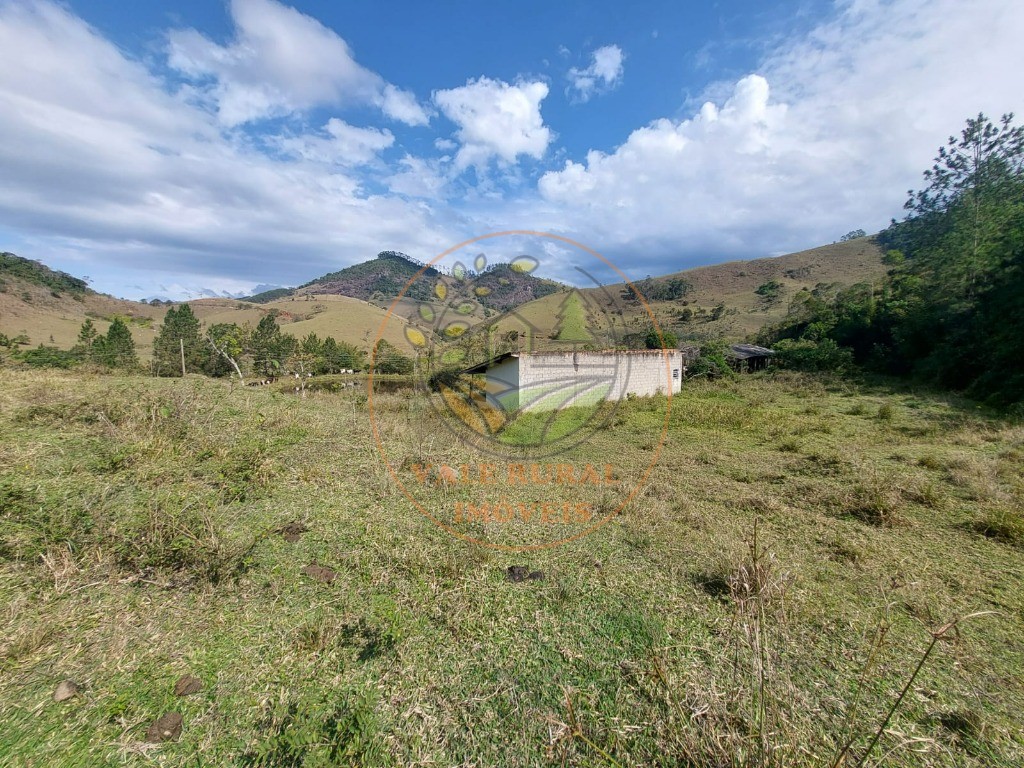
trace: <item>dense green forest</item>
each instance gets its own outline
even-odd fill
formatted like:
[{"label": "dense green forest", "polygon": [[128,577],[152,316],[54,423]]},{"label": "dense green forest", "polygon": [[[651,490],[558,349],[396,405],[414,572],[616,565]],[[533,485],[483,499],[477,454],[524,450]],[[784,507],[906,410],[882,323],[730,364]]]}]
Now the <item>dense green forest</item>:
[{"label": "dense green forest", "polygon": [[1002,406],[1024,402],[1024,226],[1024,127],[1014,126],[1012,113],[995,124],[981,113],[940,148],[932,168],[924,173],[924,189],[909,192],[906,219],[893,223],[876,237],[887,251],[888,276],[880,285],[860,284],[840,290],[824,284],[795,296],[786,320],[762,331],[758,341],[776,346],[782,363],[797,367],[835,370],[856,366],[886,373],[911,376]]},{"label": "dense green forest", "polygon": [[0,257],[0,293],[6,289],[7,283],[4,278],[8,277],[48,288],[57,293],[68,292],[75,294],[80,294],[89,290],[87,282],[61,271],[53,270],[39,262],[23,258],[9,252],[1,252]]}]

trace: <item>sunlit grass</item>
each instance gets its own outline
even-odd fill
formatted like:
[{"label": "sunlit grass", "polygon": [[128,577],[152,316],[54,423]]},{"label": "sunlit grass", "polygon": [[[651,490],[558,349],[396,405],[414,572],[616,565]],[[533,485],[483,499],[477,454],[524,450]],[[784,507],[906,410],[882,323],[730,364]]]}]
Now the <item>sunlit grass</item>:
[{"label": "sunlit grass", "polygon": [[[778,766],[827,766],[848,737],[861,751],[930,641],[924,629],[976,610],[994,610],[939,644],[867,763],[918,766],[1010,766],[1024,763],[1020,719],[1024,698],[1024,579],[1020,538],[1024,429],[963,403],[925,393],[785,376],[686,385],[673,399],[667,440],[659,445],[665,398],[625,402],[563,460],[640,472],[660,447],[661,455],[636,498],[606,525],[579,541],[532,553],[506,553],[458,540],[422,516],[386,471],[373,438],[365,389],[299,396],[198,378],[164,380],[3,371],[0,375],[0,598],[4,606],[0,648],[0,765],[757,765],[768,748]],[[414,461],[456,466],[468,454],[424,401],[408,391],[374,395],[379,431],[400,477],[411,478]],[[550,414],[522,414],[502,431],[525,440],[576,428],[586,409],[569,409],[547,425]],[[184,715],[182,740],[154,748],[141,744],[150,721],[169,710]],[[610,488],[560,489],[559,494],[613,510],[621,499]],[[502,542],[531,532],[482,523],[466,530],[483,541]],[[473,488],[417,487],[423,499],[471,499]],[[204,680],[202,692],[175,698],[173,682],[186,672]],[[60,705],[50,695],[64,677],[78,681],[83,694]],[[543,572],[544,579],[510,583],[504,574],[511,564]],[[302,573],[311,562],[337,572],[330,585]],[[310,528],[292,543],[278,532],[293,520]],[[757,519],[759,555],[749,548]]]}]

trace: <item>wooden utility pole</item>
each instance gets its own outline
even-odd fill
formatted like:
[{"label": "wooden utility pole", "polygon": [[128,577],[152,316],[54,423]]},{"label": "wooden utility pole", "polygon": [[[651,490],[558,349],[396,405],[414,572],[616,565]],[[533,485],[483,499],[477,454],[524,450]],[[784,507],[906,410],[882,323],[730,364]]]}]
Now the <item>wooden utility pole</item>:
[{"label": "wooden utility pole", "polygon": [[183,378],[186,374],[185,363],[184,349],[183,342],[183,338],[179,339],[180,346],[181,368]]}]

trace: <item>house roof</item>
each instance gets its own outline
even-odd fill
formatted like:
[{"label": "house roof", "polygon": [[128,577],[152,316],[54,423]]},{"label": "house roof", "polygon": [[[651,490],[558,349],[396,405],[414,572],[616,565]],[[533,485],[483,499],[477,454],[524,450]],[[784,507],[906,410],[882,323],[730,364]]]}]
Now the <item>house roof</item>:
[{"label": "house roof", "polygon": [[512,357],[518,357],[520,353],[511,352],[507,352],[465,369],[461,372],[465,374],[482,373],[488,369]]},{"label": "house roof", "polygon": [[755,357],[760,357],[771,356],[775,354],[773,350],[753,344],[736,344],[731,346],[727,354],[731,357],[738,359],[747,359]]}]

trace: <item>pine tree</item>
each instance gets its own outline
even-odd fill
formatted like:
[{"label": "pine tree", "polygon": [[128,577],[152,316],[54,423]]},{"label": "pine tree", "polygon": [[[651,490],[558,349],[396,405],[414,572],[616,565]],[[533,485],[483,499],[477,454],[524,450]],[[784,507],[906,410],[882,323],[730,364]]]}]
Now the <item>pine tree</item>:
[{"label": "pine tree", "polygon": [[98,333],[92,320],[88,319],[83,323],[78,336],[79,343],[87,347],[91,345]]},{"label": "pine tree", "polygon": [[197,372],[201,370],[207,356],[200,334],[200,324],[189,305],[183,304],[176,309],[172,307],[168,309],[159,333],[154,343],[154,362],[156,375],[167,376],[181,376],[181,352],[183,344],[186,372]]},{"label": "pine tree", "polygon": [[309,333],[302,341],[300,347],[302,353],[318,358],[322,356],[323,352],[323,344],[315,333]]},{"label": "pine tree", "polygon": [[324,373],[337,373],[343,370],[361,370],[365,365],[365,354],[361,349],[345,342],[338,342],[332,337],[328,336],[323,340],[321,348],[322,366],[319,372]]},{"label": "pine tree", "polygon": [[122,319],[115,317],[105,337],[97,337],[93,345],[94,352],[93,356],[96,361],[109,367],[124,368],[131,368],[138,364],[134,341],[130,331]]},{"label": "pine tree", "polygon": [[321,365],[319,373],[337,373],[345,367],[339,364],[339,351],[337,343],[333,337],[328,336],[323,341],[321,345]]},{"label": "pine tree", "polygon": [[98,333],[92,320],[88,319],[83,323],[78,336],[78,343],[72,348],[72,352],[81,360],[86,360],[91,359],[94,346]]},{"label": "pine tree", "polygon": [[293,353],[297,346],[297,340],[291,335],[282,333],[273,314],[268,314],[262,318],[251,336],[249,351],[253,358],[254,370],[261,375],[276,375],[281,369],[285,362]]}]

